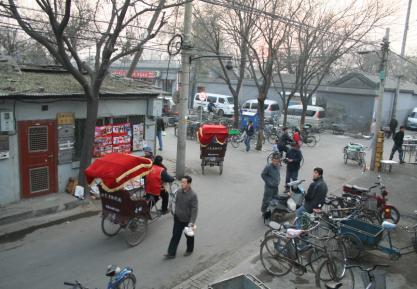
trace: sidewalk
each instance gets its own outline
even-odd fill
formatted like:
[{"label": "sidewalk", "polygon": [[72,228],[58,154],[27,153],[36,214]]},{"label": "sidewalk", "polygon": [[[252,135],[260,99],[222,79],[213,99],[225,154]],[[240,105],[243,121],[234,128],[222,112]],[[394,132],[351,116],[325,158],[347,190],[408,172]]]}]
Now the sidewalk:
[{"label": "sidewalk", "polygon": [[[0,208],[0,243],[5,242],[10,242],[22,238],[23,236],[40,228],[62,223],[68,221],[91,216],[98,214],[101,210],[101,204],[100,200],[80,200],[69,194],[65,193],[57,193],[29,199],[24,199],[18,202],[6,205]],[[164,162],[170,174],[174,175],[175,167],[175,160],[165,159]]]},{"label": "sidewalk", "polygon": [[[308,272],[303,275],[298,276],[291,272],[283,277],[274,277],[266,273],[261,263],[259,255],[259,246],[263,236],[259,236],[257,240],[253,241],[243,248],[236,248],[236,251],[228,255],[221,261],[177,286],[173,289],[183,289],[206,288],[211,284],[242,274],[250,274],[261,280],[268,288],[273,289],[283,288],[288,289],[292,288],[305,289],[310,289],[317,288],[314,281],[315,276],[308,267]],[[416,189],[417,179],[417,166],[409,165],[402,165],[397,167],[389,174],[381,174],[382,180],[389,192],[388,196],[391,203],[399,208],[401,215],[400,223],[405,224],[416,223],[417,216],[412,213],[417,209],[417,193]],[[398,260],[392,260],[386,255],[378,251],[368,251],[361,257],[360,264],[389,264],[390,266],[387,270],[387,288],[396,289],[408,289],[417,288],[417,277],[413,269],[415,265],[416,255],[414,254],[403,256]],[[348,183],[368,187],[372,185],[377,179],[377,174],[370,172],[366,172],[348,182]],[[399,247],[406,246],[400,241],[409,242],[410,236],[404,232],[395,232],[393,235],[394,244]],[[341,191],[331,193],[340,194]]]}]

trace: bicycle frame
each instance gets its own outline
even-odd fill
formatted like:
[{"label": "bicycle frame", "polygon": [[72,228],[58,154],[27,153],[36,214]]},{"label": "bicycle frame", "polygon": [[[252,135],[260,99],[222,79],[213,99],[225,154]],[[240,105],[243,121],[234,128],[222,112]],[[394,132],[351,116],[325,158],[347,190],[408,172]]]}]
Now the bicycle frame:
[{"label": "bicycle frame", "polygon": [[417,229],[417,224],[410,228],[406,227],[400,227],[400,229],[405,231],[409,233],[413,233],[414,235],[415,236],[411,238],[411,245],[410,245],[403,247],[398,248],[394,246],[392,241],[391,234],[391,230],[387,229],[383,230],[387,232],[386,234],[386,238],[388,241],[389,246],[385,246],[378,244],[377,246],[378,250],[379,250],[389,255],[393,258],[398,258],[402,256],[403,255],[405,255],[413,253],[417,253],[417,232],[416,227]]}]

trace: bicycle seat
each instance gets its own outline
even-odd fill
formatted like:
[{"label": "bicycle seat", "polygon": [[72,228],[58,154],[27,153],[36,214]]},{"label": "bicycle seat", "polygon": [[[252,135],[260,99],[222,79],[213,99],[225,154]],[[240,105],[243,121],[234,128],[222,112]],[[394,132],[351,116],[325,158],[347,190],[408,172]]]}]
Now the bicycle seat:
[{"label": "bicycle seat", "polygon": [[328,282],[330,283],[326,283],[326,288],[329,289],[336,289],[340,288],[343,284],[340,282]]},{"label": "bicycle seat", "polygon": [[282,226],[282,225],[276,222],[272,221],[268,223],[268,225],[271,229],[276,230],[280,230]]},{"label": "bicycle seat", "polygon": [[394,230],[397,226],[396,224],[386,221],[383,221],[382,223],[382,227],[387,230],[391,230],[390,231]]}]

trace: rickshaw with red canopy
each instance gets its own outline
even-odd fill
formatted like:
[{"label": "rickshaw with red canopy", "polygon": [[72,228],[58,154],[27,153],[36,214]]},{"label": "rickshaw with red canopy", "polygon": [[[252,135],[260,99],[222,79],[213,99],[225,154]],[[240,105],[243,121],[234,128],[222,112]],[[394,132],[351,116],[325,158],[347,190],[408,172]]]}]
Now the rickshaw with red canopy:
[{"label": "rickshaw with red canopy", "polygon": [[94,161],[85,171],[85,175],[88,183],[91,186],[97,185],[99,191],[102,204],[102,216],[101,227],[104,234],[111,237],[117,235],[123,227],[125,233],[125,239],[128,245],[135,246],[144,240],[147,232],[148,222],[152,218],[150,210],[149,199],[144,197],[144,182],[143,177],[150,173],[152,166],[152,161],[147,158],[127,154],[117,153],[111,153]]},{"label": "rickshaw with red canopy", "polygon": [[200,144],[200,157],[201,161],[202,173],[203,175],[205,172],[205,166],[219,166],[220,174],[221,175],[223,171],[223,164],[227,146],[227,141],[229,133],[227,127],[220,125],[206,124],[201,126],[197,133],[197,137]]}]

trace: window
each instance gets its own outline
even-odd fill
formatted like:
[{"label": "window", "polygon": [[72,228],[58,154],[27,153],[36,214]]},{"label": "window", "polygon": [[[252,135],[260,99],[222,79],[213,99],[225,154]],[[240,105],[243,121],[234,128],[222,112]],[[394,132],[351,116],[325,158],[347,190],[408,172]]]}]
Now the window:
[{"label": "window", "polygon": [[215,103],[217,102],[217,98],[213,96],[208,96],[208,101]]},{"label": "window", "polygon": [[303,112],[299,109],[288,109],[288,115],[297,116],[301,116],[301,112]]},{"label": "window", "polygon": [[219,97],[218,102],[224,104],[225,103],[225,99],[224,98],[220,98]]},{"label": "window", "polygon": [[243,105],[243,109],[249,109],[250,107],[250,103],[246,103]]},{"label": "window", "polygon": [[307,110],[306,112],[306,116],[311,117],[313,117],[315,115],[316,111],[311,110]]},{"label": "window", "polygon": [[417,118],[417,112],[413,112],[408,116],[411,118]]},{"label": "window", "polygon": [[318,119],[319,118],[325,118],[326,117],[325,112],[326,111],[319,111]]},{"label": "window", "polygon": [[227,100],[229,104],[234,104],[234,100],[233,97],[228,97]]},{"label": "window", "polygon": [[277,104],[271,104],[271,111],[279,111],[279,105]]},{"label": "window", "polygon": [[257,103],[252,103],[251,105],[251,109],[257,110],[258,108],[258,103],[256,102]]}]

